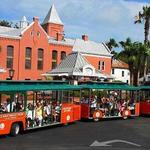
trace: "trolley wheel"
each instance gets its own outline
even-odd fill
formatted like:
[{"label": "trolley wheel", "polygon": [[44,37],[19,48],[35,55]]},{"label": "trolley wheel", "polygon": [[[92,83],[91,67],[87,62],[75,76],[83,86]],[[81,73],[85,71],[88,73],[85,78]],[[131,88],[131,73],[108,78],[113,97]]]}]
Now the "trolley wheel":
[{"label": "trolley wheel", "polygon": [[131,111],[129,110],[125,110],[122,112],[122,116],[124,120],[128,118],[131,114]]},{"label": "trolley wheel", "polygon": [[10,135],[15,136],[17,136],[19,134],[20,130],[20,125],[18,123],[14,123],[11,128]]},{"label": "trolley wheel", "polygon": [[93,120],[96,122],[100,120],[101,117],[102,119],[103,115],[102,111],[98,110],[96,110],[95,112],[94,110],[93,116]]}]

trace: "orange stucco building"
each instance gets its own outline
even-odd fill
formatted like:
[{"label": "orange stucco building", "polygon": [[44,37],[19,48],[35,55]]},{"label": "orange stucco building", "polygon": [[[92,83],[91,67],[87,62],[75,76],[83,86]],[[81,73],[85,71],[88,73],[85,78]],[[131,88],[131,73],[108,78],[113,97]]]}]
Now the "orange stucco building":
[{"label": "orange stucco building", "polygon": [[12,68],[15,70],[13,80],[34,80],[43,79],[42,74],[56,67],[61,61],[63,59],[69,54],[74,51],[80,51],[94,67],[102,71],[102,73],[110,75],[111,73],[111,55],[109,50],[107,46],[103,43],[97,43],[89,40],[87,35],[83,35],[81,39],[70,39],[64,37],[64,26],[54,6],[54,4],[50,9],[41,26],[38,17],[34,17],[32,23],[28,24],[28,23],[25,17],[20,21],[20,27],[19,29],[7,27],[0,26],[0,68],[5,68],[6,72],[0,74],[0,80],[6,80],[9,76],[9,69]]}]

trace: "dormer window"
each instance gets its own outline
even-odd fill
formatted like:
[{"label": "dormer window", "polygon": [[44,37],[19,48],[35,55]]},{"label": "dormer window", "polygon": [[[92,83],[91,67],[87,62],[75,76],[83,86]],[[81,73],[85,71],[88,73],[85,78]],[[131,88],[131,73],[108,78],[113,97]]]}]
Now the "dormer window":
[{"label": "dormer window", "polygon": [[39,38],[41,35],[41,34],[38,30],[37,35]]},{"label": "dormer window", "polygon": [[32,37],[34,33],[33,32],[32,30],[30,33],[30,34]]}]

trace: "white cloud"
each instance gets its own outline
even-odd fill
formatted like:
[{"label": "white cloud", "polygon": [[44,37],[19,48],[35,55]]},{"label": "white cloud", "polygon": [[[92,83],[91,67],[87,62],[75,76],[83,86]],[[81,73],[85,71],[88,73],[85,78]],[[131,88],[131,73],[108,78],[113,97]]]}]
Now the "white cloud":
[{"label": "white cloud", "polygon": [[125,7],[130,11],[128,12],[132,15],[130,16],[135,16],[136,13],[137,15],[139,11],[142,10],[142,7],[148,5],[150,5],[149,3],[145,2],[140,2],[140,3],[137,1],[121,1],[124,6]]},{"label": "white cloud", "polygon": [[[61,18],[65,25],[65,30],[67,36],[80,38],[82,33],[86,33],[90,35],[90,39],[97,41],[105,41],[111,38],[115,38],[118,40],[122,40],[129,36],[135,40],[143,40],[144,37],[143,32],[143,25],[134,25],[134,17],[138,12],[138,11],[142,10],[142,6],[149,3],[140,3],[132,1],[116,0],[53,0],[55,4],[57,10]],[[30,21],[35,16],[39,16],[41,22],[42,22],[52,3],[52,1],[46,0],[9,0],[5,0],[0,6],[1,19],[18,20],[24,15],[27,16]]]}]

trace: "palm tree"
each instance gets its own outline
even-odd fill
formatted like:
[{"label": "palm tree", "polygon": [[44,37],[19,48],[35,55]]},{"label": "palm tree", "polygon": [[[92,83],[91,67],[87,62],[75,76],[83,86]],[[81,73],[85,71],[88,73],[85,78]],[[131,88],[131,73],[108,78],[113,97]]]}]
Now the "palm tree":
[{"label": "palm tree", "polygon": [[123,60],[125,62],[129,65],[130,77],[130,82],[132,86],[133,84],[133,76],[134,68],[133,70],[134,66],[134,55],[132,53],[134,52],[132,51],[131,50],[132,43],[130,38],[127,38],[125,42],[123,41],[119,42],[121,46],[123,49],[118,55],[119,59]]},{"label": "palm tree", "polygon": [[127,38],[125,42],[123,41],[120,42],[120,46],[121,45],[123,49],[119,54],[119,58],[124,61],[129,65],[130,75],[130,79],[131,85],[138,85],[139,83],[139,79],[141,71],[142,70],[143,70],[145,63],[144,62],[146,56],[148,58],[150,56],[150,52],[148,47],[144,44],[139,42],[132,42],[130,38]]},{"label": "palm tree", "polygon": [[148,41],[149,32],[150,24],[150,6],[144,6],[143,9],[142,13],[141,10],[138,15],[136,17],[135,23],[144,23],[144,33],[145,37],[144,41],[145,45]]},{"label": "palm tree", "polygon": [[107,42],[106,43],[106,44],[112,53],[113,50],[111,49],[118,47],[118,45],[116,41],[114,40],[116,39],[110,38],[111,39]]},{"label": "palm tree", "polygon": [[[150,6],[144,6],[142,12],[140,11],[139,13],[136,17],[135,23],[144,23],[144,33],[145,39],[144,37],[144,42],[146,46],[149,45],[149,38],[148,40],[150,25]],[[148,68],[148,59],[146,55],[144,61],[143,59],[144,63],[144,67],[143,65],[144,69],[143,75],[146,76]]]}]

